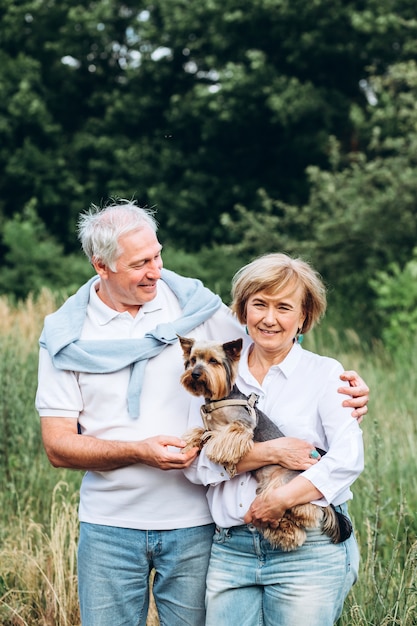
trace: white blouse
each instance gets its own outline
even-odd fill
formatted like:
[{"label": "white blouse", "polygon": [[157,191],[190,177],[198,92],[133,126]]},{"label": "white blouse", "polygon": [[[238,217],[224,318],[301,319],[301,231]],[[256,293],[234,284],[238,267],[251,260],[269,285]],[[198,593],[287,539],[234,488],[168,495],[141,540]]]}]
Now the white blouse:
[{"label": "white blouse", "polygon": [[[237,387],[245,394],[255,393],[259,396],[258,407],[272,419],[286,436],[295,437],[309,442],[314,446],[328,451],[320,461],[302,473],[324,496],[313,503],[323,506],[330,504],[338,505],[352,498],[351,485],[363,470],[364,460],[362,433],[356,419],[351,416],[352,408],[342,407],[343,397],[336,391],[342,384],[339,376],[344,370],[338,361],[309,352],[296,343],[287,356],[279,365],[271,367],[261,386],[248,370],[248,346],[240,359]],[[203,449],[198,458],[185,472],[191,482],[208,486],[207,497],[214,522],[222,528],[242,524],[244,517],[256,495],[257,481],[250,472],[240,474],[231,479],[223,467],[208,460]],[[199,408],[204,399],[195,397],[191,405],[189,427],[201,424]]]}]

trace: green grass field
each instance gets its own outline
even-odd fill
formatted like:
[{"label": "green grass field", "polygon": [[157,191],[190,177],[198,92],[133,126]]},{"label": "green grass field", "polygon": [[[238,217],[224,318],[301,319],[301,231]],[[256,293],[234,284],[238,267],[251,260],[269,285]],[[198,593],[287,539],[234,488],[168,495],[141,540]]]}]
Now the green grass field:
[{"label": "green grass field", "polygon": [[[57,305],[46,291],[37,302],[29,300],[15,309],[4,299],[0,299],[2,326],[0,333],[0,597],[0,625],[5,626],[79,626],[76,583],[77,503],[81,473],[53,469],[46,460],[40,439],[39,420],[34,405],[37,369],[37,341],[44,315]],[[354,486],[354,500],[350,505],[362,558],[360,576],[347,601],[340,625],[347,626],[417,625],[417,517],[417,490],[415,480],[417,473],[417,411],[415,406],[417,360],[415,345],[405,349],[393,359],[379,345],[364,349],[353,332],[339,333],[324,327],[306,339],[305,347],[339,358],[346,368],[359,371],[371,388],[369,413],[362,425],[366,452],[366,469]],[[153,610],[148,621],[150,626],[158,623]]]}]

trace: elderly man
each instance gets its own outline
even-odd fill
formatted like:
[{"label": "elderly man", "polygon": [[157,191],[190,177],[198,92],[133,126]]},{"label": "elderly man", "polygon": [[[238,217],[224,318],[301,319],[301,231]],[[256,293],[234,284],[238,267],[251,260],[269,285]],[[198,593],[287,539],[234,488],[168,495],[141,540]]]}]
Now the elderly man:
[{"label": "elderly man", "polygon": [[[36,405],[41,418],[42,437],[47,455],[53,466],[85,470],[81,488],[79,509],[80,531],[78,558],[79,596],[83,626],[145,626],[149,597],[149,573],[155,568],[153,591],[161,623],[171,626],[204,626],[205,579],[214,527],[205,496],[205,488],[189,483],[182,472],[195,458],[197,449],[182,454],[190,397],[178,382],[184,365],[176,334],[227,341],[246,334],[226,306],[197,280],[183,277],[162,268],[161,250],[152,213],[129,202],[120,202],[100,210],[94,209],[80,216],[79,239],[97,274],[56,312],[47,317],[40,341],[39,378]],[[353,416],[360,418],[367,412],[368,388],[355,372],[347,372],[344,379],[351,384],[341,390],[350,397],[344,401],[355,410]],[[311,450],[310,443],[299,441],[300,450]]]}]

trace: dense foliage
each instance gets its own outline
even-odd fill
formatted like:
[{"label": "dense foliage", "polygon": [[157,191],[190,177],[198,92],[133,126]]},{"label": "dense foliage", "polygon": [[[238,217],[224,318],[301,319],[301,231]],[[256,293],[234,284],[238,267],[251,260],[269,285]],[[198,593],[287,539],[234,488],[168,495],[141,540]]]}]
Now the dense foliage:
[{"label": "dense foliage", "polygon": [[372,337],[390,322],[378,313],[378,275],[395,264],[400,275],[411,258],[417,235],[416,200],[417,116],[416,21],[414,0],[238,0],[123,0],[97,0],[80,4],[66,0],[0,0],[0,259],[6,273],[0,278],[0,292],[21,297],[43,285],[71,288],[89,273],[88,265],[79,259],[75,231],[76,216],[91,203],[101,204],[111,197],[136,198],[141,205],[156,206],[170,267],[198,275],[227,298],[230,278],[235,268],[263,251],[279,249],[309,257],[329,284],[333,307],[344,323],[358,325]]}]

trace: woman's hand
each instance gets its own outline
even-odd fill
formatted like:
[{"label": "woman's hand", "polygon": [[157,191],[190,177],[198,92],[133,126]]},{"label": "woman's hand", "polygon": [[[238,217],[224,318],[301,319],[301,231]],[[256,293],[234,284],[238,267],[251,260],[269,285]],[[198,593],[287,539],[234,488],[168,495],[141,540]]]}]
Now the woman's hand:
[{"label": "woman's hand", "polygon": [[276,489],[271,489],[258,496],[252,503],[244,518],[244,522],[248,524],[252,524],[257,527],[262,528],[269,527],[275,529],[277,528],[288,507],[281,496],[281,488],[274,488]]},{"label": "woman's hand", "polygon": [[303,440],[292,437],[283,437],[281,438],[272,440],[268,442],[273,448],[274,457],[270,464],[278,464],[288,469],[303,471],[315,464],[320,460],[320,456],[313,445]]},{"label": "woman's hand", "polygon": [[351,415],[358,420],[358,423],[361,423],[368,410],[367,404],[369,400],[369,395],[370,391],[369,388],[361,377],[354,371],[345,371],[340,375],[340,379],[349,383],[348,387],[344,386],[339,388],[337,392],[351,396],[350,398],[343,401],[343,406],[355,408]]},{"label": "woman's hand", "polygon": [[281,520],[284,516],[287,509],[299,504],[305,504],[314,500],[318,500],[323,497],[321,493],[311,482],[300,475],[295,478],[288,483],[279,487],[268,487],[265,491],[255,498],[244,518],[244,523],[250,523],[257,527],[262,528],[270,527],[274,529],[278,527]]},{"label": "woman's hand", "polygon": [[304,471],[319,461],[321,457],[317,454],[314,446],[306,441],[292,437],[282,437],[264,442],[259,442],[255,443],[251,451],[249,451],[237,465],[237,469],[238,473],[255,470],[265,465],[273,465],[278,464],[288,469]]}]

